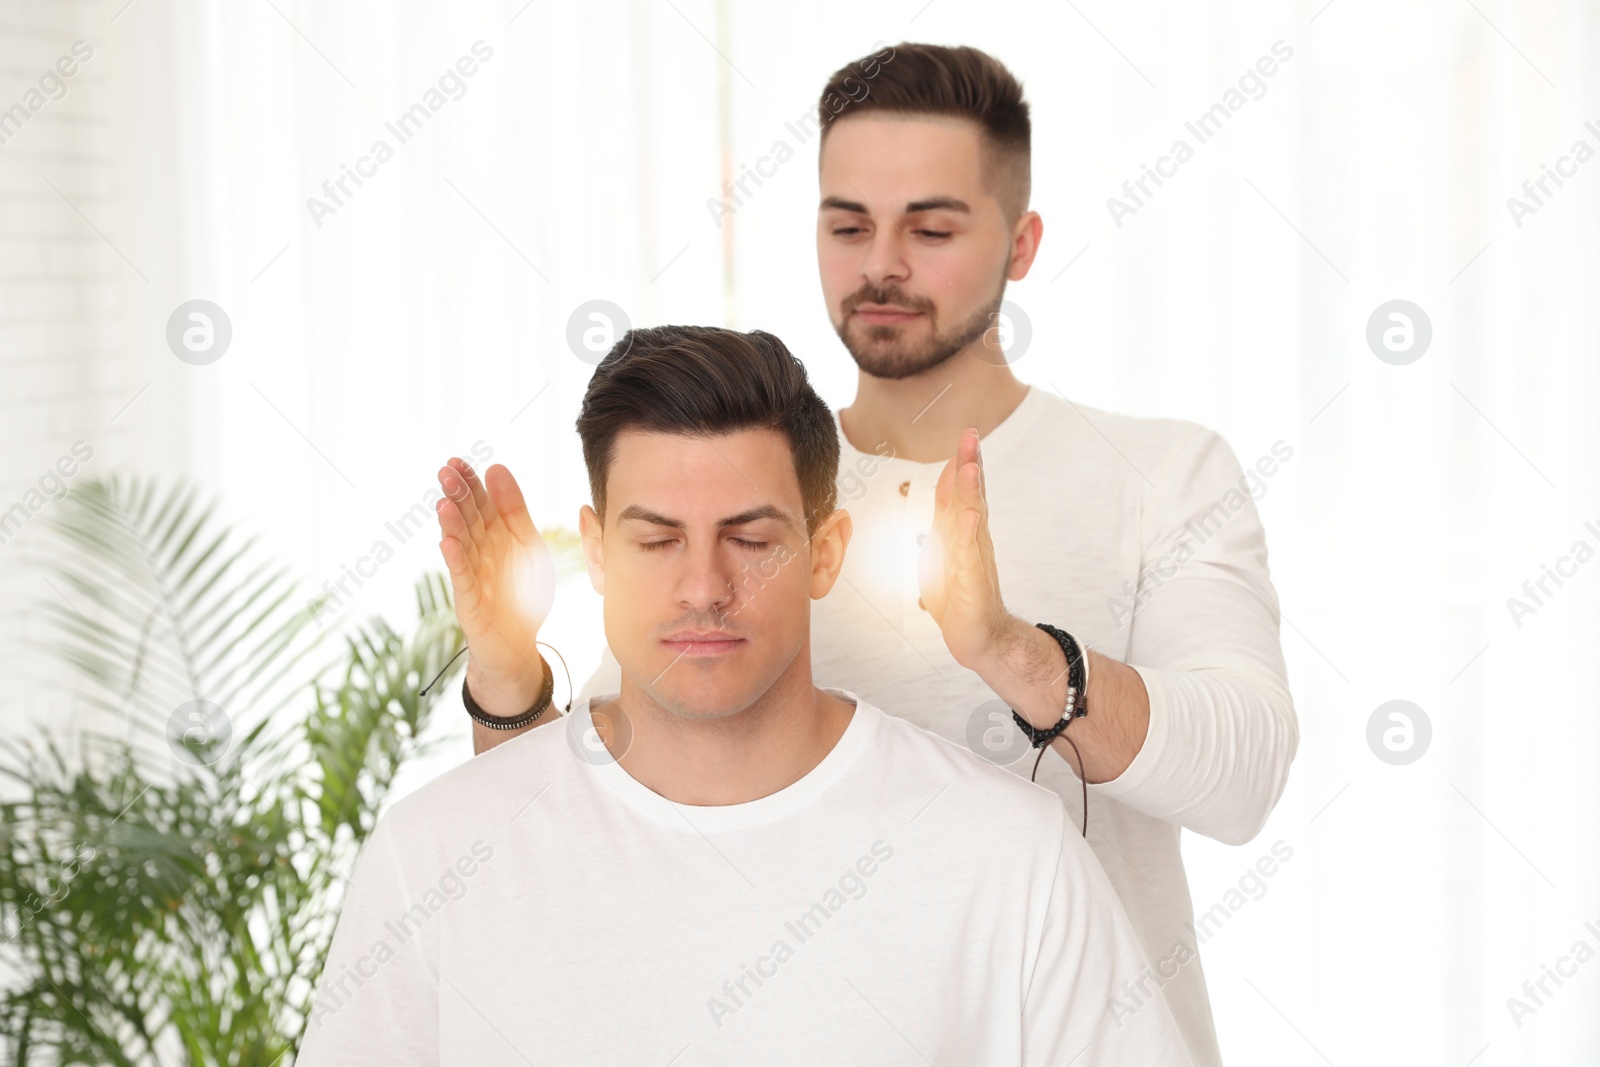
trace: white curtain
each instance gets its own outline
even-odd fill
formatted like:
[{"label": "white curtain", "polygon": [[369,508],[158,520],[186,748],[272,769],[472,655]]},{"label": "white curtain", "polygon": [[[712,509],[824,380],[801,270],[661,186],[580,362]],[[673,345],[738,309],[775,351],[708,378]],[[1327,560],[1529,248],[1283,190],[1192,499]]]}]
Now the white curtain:
[{"label": "white curtain", "polygon": [[[1191,837],[1186,849],[1197,912],[1221,904],[1228,919],[1202,947],[1225,1056],[1230,1064],[1539,1064],[1600,1062],[1600,962],[1573,962],[1577,941],[1600,951],[1600,730],[1595,726],[1596,559],[1577,560],[1576,541],[1600,549],[1598,336],[1600,160],[1576,162],[1575,141],[1600,151],[1600,8],[1577,2],[1114,4],[1110,0],[765,4],[686,0],[207,4],[121,0],[98,14],[117,160],[112,236],[141,275],[121,274],[117,351],[138,398],[107,465],[199,477],[320,587],[385,542],[395,553],[352,594],[338,621],[405,612],[414,575],[440,565],[432,528],[401,542],[387,525],[422,500],[449,454],[509,464],[541,524],[571,526],[587,492],[572,422],[591,368],[567,343],[569,319],[586,301],[609,300],[635,323],[694,322],[773,330],[806,360],[829,402],[848,403],[855,369],[828,327],[814,270],[815,142],[803,123],[828,72],[884,42],[970,43],[995,53],[1024,79],[1034,115],[1034,205],[1045,217],[1045,244],[1031,276],[1009,291],[1033,329],[1018,375],[1093,406],[1200,421],[1223,432],[1247,467],[1281,441],[1294,451],[1260,498],[1303,742],[1285,797],[1258,841],[1235,849]],[[199,297],[223,307],[234,331],[226,356],[201,368],[173,359],[162,334],[175,306]],[[581,684],[599,649],[598,608],[582,577],[564,584],[550,625]],[[1405,766],[1382,762],[1368,744],[1368,719],[1388,700],[1412,701],[1432,726],[1426,754]],[[1368,318],[1393,299],[1416,304],[1432,328],[1426,352],[1399,366],[1368,346]],[[731,213],[714,209],[726,180],[758,165],[769,174]],[[1529,213],[1507,208],[1544,166],[1569,172]],[[1249,874],[1279,840],[1293,854],[1268,878]],[[404,142],[387,127],[420,103],[427,116]],[[459,718],[449,750],[411,783],[468,752]],[[1546,966],[1572,974],[1528,999]],[[1534,606],[1522,586],[1561,571]]]}]

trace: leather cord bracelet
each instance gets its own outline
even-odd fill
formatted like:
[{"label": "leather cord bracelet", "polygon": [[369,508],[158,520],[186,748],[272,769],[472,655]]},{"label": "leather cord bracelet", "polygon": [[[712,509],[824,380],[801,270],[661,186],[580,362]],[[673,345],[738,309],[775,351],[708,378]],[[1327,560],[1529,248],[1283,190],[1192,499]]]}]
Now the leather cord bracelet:
[{"label": "leather cord bracelet", "polygon": [[[519,729],[538,720],[551,703],[553,691],[553,672],[547,660],[540,656],[543,678],[539,697],[526,712],[511,718],[490,715],[473,701],[464,676],[462,689],[463,705],[472,719],[490,729],[499,730]],[[468,649],[463,645],[446,663],[429,683],[420,690],[418,697],[425,697],[435,684]],[[572,701],[571,675],[564,658],[554,646],[536,640],[535,644],[548,648],[561,660],[566,678],[569,697],[563,713],[570,713]]]},{"label": "leather cord bracelet", "polygon": [[538,720],[550,706],[553,693],[553,673],[548,661],[541,656],[542,680],[540,691],[532,706],[521,714],[511,717],[495,716],[484,711],[472,698],[467,683],[467,678],[463,677],[462,696],[464,707],[474,721],[492,730],[515,730],[520,729]]},{"label": "leather cord bracelet", "polygon": [[1029,738],[1033,748],[1041,748],[1061,734],[1073,719],[1087,715],[1086,693],[1088,668],[1086,655],[1072,635],[1047,623],[1034,624],[1055,639],[1062,649],[1068,663],[1068,689],[1064,714],[1058,722],[1046,729],[1037,729],[1012,708],[1012,714],[1017,725]]},{"label": "leather cord bracelet", "polygon": [[1088,662],[1086,652],[1071,634],[1049,624],[1040,622],[1034,625],[1055,639],[1064,653],[1068,666],[1068,687],[1064,713],[1054,725],[1045,729],[1036,728],[1012,708],[1013,719],[1021,730],[1028,736],[1033,747],[1040,750],[1030,780],[1035,780],[1045,746],[1058,737],[1067,742],[1078,759],[1077,773],[1082,785],[1083,818],[1081,833],[1087,838],[1087,784],[1082,757],[1075,742],[1063,732],[1074,719],[1087,716]]}]

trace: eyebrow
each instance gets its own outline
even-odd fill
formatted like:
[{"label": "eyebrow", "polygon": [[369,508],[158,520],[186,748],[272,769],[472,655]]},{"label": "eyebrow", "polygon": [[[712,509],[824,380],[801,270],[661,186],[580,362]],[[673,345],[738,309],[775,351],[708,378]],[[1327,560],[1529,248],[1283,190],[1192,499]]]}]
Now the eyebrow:
[{"label": "eyebrow", "polygon": [[[787,512],[772,504],[765,504],[717,521],[718,529],[742,525],[764,519],[773,519],[793,531],[798,532],[793,520]],[[667,517],[638,505],[629,505],[618,513],[617,522],[619,526],[624,522],[635,521],[682,530],[687,528],[683,520]]]},{"label": "eyebrow", "polygon": [[906,213],[911,214],[939,210],[946,210],[970,213],[970,208],[967,203],[957,198],[948,196],[939,196],[909,203],[906,208]]},{"label": "eyebrow", "polygon": [[[940,210],[956,211],[970,214],[970,206],[964,201],[958,198],[949,196],[937,196],[910,202],[906,205],[904,214],[912,214]],[[861,214],[871,214],[869,208],[865,204],[830,195],[822,200],[819,207],[822,210],[832,209]]]}]

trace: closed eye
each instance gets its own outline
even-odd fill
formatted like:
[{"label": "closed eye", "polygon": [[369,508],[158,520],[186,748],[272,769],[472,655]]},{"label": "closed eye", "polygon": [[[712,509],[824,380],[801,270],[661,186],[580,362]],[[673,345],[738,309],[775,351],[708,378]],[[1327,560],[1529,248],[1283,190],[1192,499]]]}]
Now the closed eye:
[{"label": "closed eye", "polygon": [[[909,231],[919,236],[931,240],[943,240],[953,236],[953,231],[942,231],[923,228],[917,228]],[[848,226],[836,226],[831,231],[834,236],[846,238],[866,233],[866,227]]]},{"label": "closed eye", "polygon": [[[673,538],[652,541],[640,542],[638,546],[647,551],[653,551],[677,543],[677,539]],[[731,538],[735,543],[751,550],[761,550],[768,547],[768,542],[741,538]]]}]

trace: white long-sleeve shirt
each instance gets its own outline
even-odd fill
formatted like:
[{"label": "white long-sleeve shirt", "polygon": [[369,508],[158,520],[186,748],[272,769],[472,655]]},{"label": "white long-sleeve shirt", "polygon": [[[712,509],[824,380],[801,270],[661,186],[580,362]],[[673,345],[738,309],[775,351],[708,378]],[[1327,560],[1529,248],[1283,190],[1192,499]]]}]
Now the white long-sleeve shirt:
[{"label": "white long-sleeve shirt", "polygon": [[801,780],[756,801],[722,806],[678,805],[651,791],[595,749],[587,699],[563,723],[529,732],[447,773],[393,806],[375,829],[352,876],[298,1064],[321,1065],[780,1065],[980,1064],[1031,1067],[1182,1067],[1189,1059],[1166,1004],[1153,999],[1132,1015],[1114,1006],[1120,983],[1138,977],[1145,958],[1108,878],[1053,796],[844,691],[829,690],[857,707],[839,741]]},{"label": "white long-sleeve shirt", "polygon": [[[1117,780],[1089,787],[1089,839],[1137,930],[1155,974],[1124,997],[1131,1011],[1160,985],[1197,1066],[1221,1064],[1178,840],[1182,826],[1228,844],[1244,844],[1258,833],[1282,792],[1299,737],[1279,637],[1278,599],[1268,576],[1265,536],[1253,500],[1270,489],[1294,451],[1280,442],[1244,470],[1221,436],[1189,421],[1124,416],[1086,407],[1032,386],[1017,409],[982,440],[991,534],[1006,608],[1017,617],[1065,628],[1091,649],[1136,668],[1150,694],[1150,726],[1142,749]],[[951,657],[936,623],[918,604],[917,566],[943,462],[917,463],[853,447],[840,429],[839,505],[852,515],[854,531],[838,584],[812,607],[812,661],[817,684],[846,687],[890,713],[979,751],[1026,778],[1035,760],[996,693]],[[1051,752],[1039,767],[1038,782],[1062,796],[1072,822],[1081,820],[1080,785],[1068,762]],[[617,690],[618,668],[608,650],[580,695]]]}]

